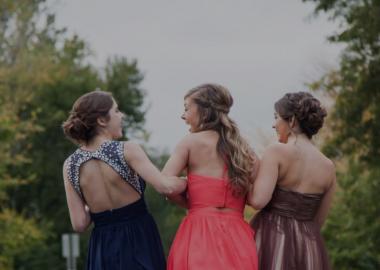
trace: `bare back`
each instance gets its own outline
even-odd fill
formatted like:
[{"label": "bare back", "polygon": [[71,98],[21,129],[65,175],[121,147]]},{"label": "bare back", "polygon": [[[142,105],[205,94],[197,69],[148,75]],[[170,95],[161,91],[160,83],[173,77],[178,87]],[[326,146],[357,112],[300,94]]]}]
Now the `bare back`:
[{"label": "bare back", "polygon": [[223,174],[225,166],[223,159],[219,155],[217,151],[217,143],[219,138],[219,134],[214,131],[209,130],[191,134],[188,142],[189,150],[188,163],[187,169],[189,173],[208,176],[218,178],[223,178]]},{"label": "bare back", "polygon": [[80,169],[80,186],[86,201],[91,211],[95,213],[111,209],[119,208],[136,201],[140,198],[140,194],[128,183],[109,165],[103,161],[92,159],[83,164]]},{"label": "bare back", "polygon": [[[182,169],[186,168],[189,178],[190,175],[199,179],[205,179],[202,177],[207,177],[206,179],[214,178],[213,181],[222,181],[226,180],[227,174],[225,161],[222,159],[217,151],[217,143],[220,135],[217,132],[210,130],[203,131],[189,134],[184,139],[177,147],[173,154],[167,162],[163,171],[166,174],[170,175],[172,174],[177,175]],[[225,212],[238,211],[234,208],[225,205],[223,206],[209,206],[209,208],[217,209],[218,211]],[[180,196],[173,199],[175,201],[185,208],[189,208],[186,198]]]},{"label": "bare back", "polygon": [[335,167],[332,161],[326,157],[314,146],[310,140],[303,138],[288,140],[287,144],[281,143],[274,144],[268,147],[264,153],[260,163],[260,167],[258,175],[254,182],[253,188],[249,195],[248,203],[256,209],[262,209],[269,203],[276,189],[276,186],[282,189],[307,195],[323,195],[317,212],[314,219],[321,227],[326,218],[331,205],[336,186]]},{"label": "bare back", "polygon": [[[74,189],[79,196],[89,208],[92,213],[102,212],[103,211],[122,207],[136,201],[141,198],[141,194],[144,192],[145,184],[142,179],[127,162],[126,158],[125,147],[127,143],[116,141],[105,140],[95,151],[90,151],[79,148],[66,160],[64,168],[64,178],[70,182],[72,187],[68,190]],[[133,155],[133,150],[130,154]]]},{"label": "bare back", "polygon": [[285,189],[303,193],[323,193],[327,191],[333,181],[335,173],[335,169],[333,163],[318,150],[312,143],[300,140],[293,143],[283,144],[279,158],[279,173],[277,183],[277,185]]}]

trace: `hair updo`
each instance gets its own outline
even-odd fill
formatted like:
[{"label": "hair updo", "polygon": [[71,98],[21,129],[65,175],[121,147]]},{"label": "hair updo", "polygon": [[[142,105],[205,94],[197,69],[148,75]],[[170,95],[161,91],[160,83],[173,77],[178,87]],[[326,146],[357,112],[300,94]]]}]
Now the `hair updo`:
[{"label": "hair updo", "polygon": [[200,118],[200,125],[197,129],[201,130],[213,129],[218,128],[222,118],[226,117],[230,110],[233,104],[233,99],[227,88],[220,85],[214,84],[203,84],[192,89],[188,91],[184,98],[186,98],[191,96],[194,103],[198,105],[198,110]]},{"label": "hair updo", "polygon": [[97,126],[98,128],[97,118],[104,117],[108,122],[109,118],[109,112],[113,105],[114,101],[111,93],[98,90],[96,90],[81,96],[75,102],[68,118],[63,124],[62,126],[65,136],[75,143],[79,144],[82,143],[87,143],[97,135]]},{"label": "hair updo", "polygon": [[294,116],[297,121],[302,132],[307,135],[309,139],[318,132],[323,125],[324,119],[327,115],[326,111],[321,105],[320,101],[314,97],[310,93],[304,92],[296,92],[294,93],[288,93],[283,97],[275,103],[275,110],[280,116],[283,120],[290,121]]}]

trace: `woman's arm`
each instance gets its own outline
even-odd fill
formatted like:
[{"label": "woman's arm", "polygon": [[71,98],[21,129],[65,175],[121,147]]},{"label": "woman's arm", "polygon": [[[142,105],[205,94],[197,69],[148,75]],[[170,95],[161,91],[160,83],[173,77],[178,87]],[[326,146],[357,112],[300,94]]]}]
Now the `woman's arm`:
[{"label": "woman's arm", "polygon": [[64,163],[63,170],[64,186],[65,188],[67,203],[69,209],[69,213],[72,226],[74,231],[79,232],[79,233],[83,232],[88,228],[91,223],[91,219],[88,208],[83,201],[79,196],[69,181],[65,164]]},{"label": "woman's arm", "polygon": [[319,226],[321,228],[323,225],[325,221],[332,203],[333,197],[335,193],[336,189],[336,178],[335,167],[332,163],[333,168],[332,169],[333,172],[331,178],[331,183],[328,189],[324,195],[321,204],[315,217],[314,220]]},{"label": "woman's arm", "polygon": [[[190,147],[189,144],[189,136],[186,136],[175,148],[171,156],[164,166],[162,173],[166,175],[173,175],[178,176],[187,167]],[[187,199],[187,195],[185,191],[181,194],[168,196],[169,199],[180,206],[188,209]]]},{"label": "woman's arm", "polygon": [[258,175],[259,170],[260,166],[260,159],[253,150],[254,149],[251,149],[251,153],[254,159],[253,170],[251,176],[251,182],[247,198],[246,203],[246,204],[251,205],[250,201],[253,196],[253,184],[255,181]]},{"label": "woman's arm", "polygon": [[277,182],[279,167],[279,145],[270,145],[265,151],[261,160],[257,176],[254,182],[251,190],[248,195],[248,199],[247,200],[249,205],[258,210],[264,208],[271,198],[275,187]]},{"label": "woman's arm", "polygon": [[149,183],[160,193],[168,195],[174,195],[182,193],[186,188],[186,181],[177,177],[170,177],[166,176],[159,171],[153,164],[149,159],[141,147],[137,144],[130,142],[124,142],[124,154],[125,158],[128,163],[145,181]]}]

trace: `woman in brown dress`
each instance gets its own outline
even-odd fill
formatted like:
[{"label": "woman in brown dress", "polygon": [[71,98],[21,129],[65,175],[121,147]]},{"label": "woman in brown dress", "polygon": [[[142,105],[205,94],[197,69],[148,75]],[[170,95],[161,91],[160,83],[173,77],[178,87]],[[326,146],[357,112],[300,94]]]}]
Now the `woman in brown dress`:
[{"label": "woman in brown dress", "polygon": [[323,155],[314,145],[311,139],[322,126],[326,112],[321,106],[320,102],[310,94],[305,92],[289,93],[275,103],[275,122],[274,127],[278,135],[279,142],[267,148],[262,158],[259,171],[249,198],[249,203],[256,209],[262,209],[250,222],[256,233],[256,239],[259,261],[259,269],[268,270],[286,270],[290,269],[305,270],[317,270],[330,269],[327,253],[320,232],[322,226],[328,213],[336,185],[335,167],[332,161]]}]

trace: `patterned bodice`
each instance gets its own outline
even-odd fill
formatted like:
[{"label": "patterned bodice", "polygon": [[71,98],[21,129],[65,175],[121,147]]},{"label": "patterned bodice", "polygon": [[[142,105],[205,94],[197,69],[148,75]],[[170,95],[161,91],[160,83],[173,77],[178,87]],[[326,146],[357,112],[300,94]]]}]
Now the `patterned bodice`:
[{"label": "patterned bodice", "polygon": [[67,171],[69,180],[82,199],[83,195],[80,186],[80,177],[79,173],[81,165],[88,161],[92,159],[96,159],[101,160],[109,165],[127,182],[133,187],[141,194],[144,192],[145,186],[145,181],[129,166],[125,160],[124,155],[124,142],[114,141],[106,141],[94,152],[88,151],[78,148],[73,154],[69,156],[65,162],[65,167]]}]

